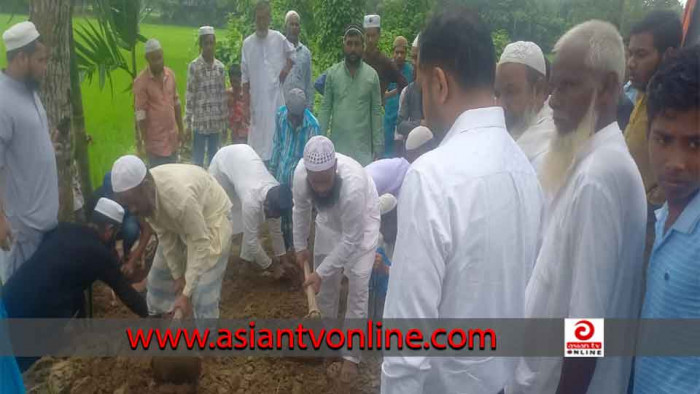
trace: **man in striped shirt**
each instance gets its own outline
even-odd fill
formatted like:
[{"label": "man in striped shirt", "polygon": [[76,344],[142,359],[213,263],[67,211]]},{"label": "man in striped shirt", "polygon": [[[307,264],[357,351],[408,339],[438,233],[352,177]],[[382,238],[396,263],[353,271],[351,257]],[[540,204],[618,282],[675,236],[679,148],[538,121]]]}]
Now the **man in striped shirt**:
[{"label": "man in striped shirt", "polygon": [[[646,294],[641,318],[648,319],[700,319],[700,201],[700,72],[700,50],[696,47],[681,52],[677,57],[666,60],[652,79],[647,90],[647,114],[650,121],[648,137],[650,164],[667,201],[656,213],[656,236],[647,273]],[[697,393],[700,386],[700,357],[641,357],[636,360],[634,379],[634,394]],[[641,337],[641,344],[648,343],[654,339]]]},{"label": "man in striped shirt", "polygon": [[[307,108],[307,100],[305,92],[298,88],[290,90],[287,96],[287,105],[280,108],[276,116],[276,129],[274,137],[272,157],[269,166],[270,172],[280,184],[285,184],[291,187],[293,174],[298,162],[303,156],[304,147],[310,138],[320,134],[320,128],[317,120]],[[290,214],[283,214],[282,219],[282,230],[284,235],[285,245],[288,249],[292,247],[292,222]]]}]

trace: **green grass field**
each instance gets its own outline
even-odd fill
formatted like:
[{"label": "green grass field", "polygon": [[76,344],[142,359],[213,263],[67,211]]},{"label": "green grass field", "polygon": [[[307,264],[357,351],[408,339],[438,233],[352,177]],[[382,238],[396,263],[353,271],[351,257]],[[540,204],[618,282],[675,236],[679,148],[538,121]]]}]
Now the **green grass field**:
[{"label": "green grass field", "polygon": [[[81,84],[87,132],[92,138],[92,143],[89,149],[92,182],[94,187],[100,186],[103,175],[110,169],[115,159],[124,154],[135,152],[134,135],[134,116],[132,106],[133,97],[130,91],[130,77],[126,72],[118,70],[113,73],[113,95],[108,84],[100,91],[97,75],[91,83],[86,81]],[[141,24],[141,34],[149,38],[153,37],[159,39],[164,49],[166,66],[175,72],[179,91],[183,104],[188,63],[197,56],[198,50],[195,44],[196,29],[188,27],[148,24]],[[26,16],[15,15],[11,21],[9,15],[0,13],[0,32],[13,24],[25,20]],[[145,68],[146,62],[143,53],[143,45],[139,45],[137,59],[139,69]],[[0,41],[0,67],[5,67],[6,63],[4,44]],[[75,18],[75,25],[85,22],[85,18]]]}]

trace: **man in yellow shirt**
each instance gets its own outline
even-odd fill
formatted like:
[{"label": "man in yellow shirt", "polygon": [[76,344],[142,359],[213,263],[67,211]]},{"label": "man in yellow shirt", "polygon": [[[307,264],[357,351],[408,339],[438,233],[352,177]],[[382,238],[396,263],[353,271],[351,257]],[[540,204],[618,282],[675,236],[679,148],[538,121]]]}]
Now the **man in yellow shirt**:
[{"label": "man in yellow shirt", "polygon": [[630,35],[628,50],[629,54],[627,65],[632,86],[638,91],[636,104],[624,133],[628,148],[638,167],[642,177],[647,197],[649,209],[647,217],[647,234],[645,260],[647,260],[654,240],[654,228],[655,216],[653,211],[662,205],[666,199],[663,192],[658,186],[656,176],[653,172],[649,161],[647,103],[645,90],[648,83],[656,72],[663,59],[680,46],[682,37],[682,26],[678,15],[671,11],[658,10],[650,12],[644,19],[632,28]]},{"label": "man in yellow shirt", "polygon": [[148,290],[147,301],[150,314],[167,313],[179,308],[187,317],[192,312],[195,319],[218,318],[221,287],[231,248],[232,227],[230,213],[232,205],[226,193],[216,180],[200,167],[184,164],[167,164],[148,170],[143,162],[135,156],[123,156],[114,163],[112,170],[112,185],[117,200],[134,214],[145,219],[158,236],[159,243],[154,262],[148,277]]}]

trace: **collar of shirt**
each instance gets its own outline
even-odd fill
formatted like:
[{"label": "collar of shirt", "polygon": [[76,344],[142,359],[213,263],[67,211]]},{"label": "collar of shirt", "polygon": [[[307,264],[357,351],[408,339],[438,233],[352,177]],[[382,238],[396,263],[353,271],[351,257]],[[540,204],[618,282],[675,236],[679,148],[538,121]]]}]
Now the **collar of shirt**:
[{"label": "collar of shirt", "polygon": [[[162,73],[163,78],[162,80],[163,82],[167,81],[168,77],[169,70],[165,67],[164,66]],[[150,79],[156,79],[156,77],[152,72],[149,66],[146,67],[148,75]]]},{"label": "collar of shirt", "polygon": [[578,162],[589,155],[599,147],[606,144],[608,141],[617,137],[624,143],[624,138],[617,122],[618,121],[613,121],[613,122],[596,132],[582,147],[576,155],[576,162]]},{"label": "collar of shirt", "polygon": [[216,65],[217,60],[218,59],[214,58],[211,64],[207,62],[206,61],[201,54],[197,57],[196,62],[199,63],[202,67],[211,68],[209,69],[214,68],[215,64]]},{"label": "collar of shirt", "polygon": [[358,76],[358,75],[362,70],[365,67],[366,63],[361,59],[356,71],[355,75],[353,76],[350,72],[345,61],[343,61],[343,66],[344,70],[348,77],[352,78],[353,79]]},{"label": "collar of shirt", "polygon": [[460,133],[476,129],[487,128],[506,128],[503,108],[494,106],[469,110],[462,113],[456,120],[453,125],[445,136],[440,144],[442,146],[451,138]]},{"label": "collar of shirt", "polygon": [[[673,231],[671,230],[686,234],[690,234],[694,232],[700,222],[700,192],[698,192],[688,204],[672,226],[664,235],[662,239],[665,239]],[[666,202],[661,208],[655,211],[655,215],[657,219],[657,227],[663,231],[668,216],[668,203]]]}]

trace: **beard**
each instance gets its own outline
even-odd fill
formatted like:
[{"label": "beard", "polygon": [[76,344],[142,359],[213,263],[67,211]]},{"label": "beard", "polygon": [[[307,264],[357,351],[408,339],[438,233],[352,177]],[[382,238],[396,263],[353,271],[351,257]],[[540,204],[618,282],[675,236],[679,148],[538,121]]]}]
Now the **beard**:
[{"label": "beard", "polygon": [[39,90],[41,86],[41,82],[33,77],[31,76],[27,76],[24,82],[27,88],[31,91],[37,91]]},{"label": "beard", "polygon": [[539,176],[542,187],[548,197],[554,196],[564,184],[568,176],[577,154],[583,146],[595,132],[595,127],[597,119],[597,114],[594,108],[595,104],[595,93],[586,113],[579,124],[576,129],[568,133],[557,132],[550,143],[549,151],[544,160]]},{"label": "beard", "polygon": [[518,117],[507,123],[512,123],[512,126],[508,126],[508,130],[512,137],[516,140],[524,134],[526,130],[534,124],[537,119],[538,114],[533,107],[528,107],[522,115],[523,116]]},{"label": "beard", "polygon": [[361,58],[362,57],[354,53],[349,53],[351,54],[345,54],[345,58],[346,62],[354,66],[358,65],[360,62]]},{"label": "beard", "polygon": [[334,184],[332,188],[326,196],[322,196],[315,192],[307,180],[307,186],[311,195],[313,201],[318,210],[324,210],[329,208],[335,205],[339,199],[342,185],[342,180],[338,174],[335,174]]}]

